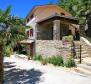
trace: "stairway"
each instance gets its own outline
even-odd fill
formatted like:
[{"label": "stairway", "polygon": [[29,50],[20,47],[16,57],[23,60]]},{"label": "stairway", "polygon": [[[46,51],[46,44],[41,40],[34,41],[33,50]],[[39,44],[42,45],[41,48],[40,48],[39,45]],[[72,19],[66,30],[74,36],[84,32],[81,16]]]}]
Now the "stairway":
[{"label": "stairway", "polygon": [[[75,48],[76,53],[76,57],[77,57],[75,60],[77,64],[77,66],[76,71],[82,74],[89,76],[91,76],[91,43],[88,42],[85,38],[81,38],[80,41],[75,41],[75,45],[76,49]],[[81,49],[81,58],[82,56],[81,60],[82,58],[82,62],[80,65],[79,61],[79,57],[80,53],[79,55],[80,51],[80,47],[79,49],[80,44],[82,46]]]},{"label": "stairway", "polygon": [[91,57],[91,44],[86,38],[82,37],[81,36],[80,41],[75,41],[75,45],[76,57],[79,58],[80,52],[80,44],[81,46],[81,57],[83,58],[87,57]]},{"label": "stairway", "polygon": [[90,56],[91,58],[91,44],[86,38],[82,37],[81,38],[80,40],[81,44],[87,53],[89,58]]},{"label": "stairway", "polygon": [[87,57],[85,58],[83,58],[83,60],[81,64],[77,64],[77,68],[74,70],[77,71],[79,73],[83,74],[87,76],[91,76],[91,58]]},{"label": "stairway", "polygon": [[87,51],[87,47],[86,47],[82,44],[83,43],[79,41],[75,41],[75,47],[76,55],[76,59],[79,59],[80,57],[80,44],[81,46],[81,57],[84,58],[89,56],[88,52]]}]

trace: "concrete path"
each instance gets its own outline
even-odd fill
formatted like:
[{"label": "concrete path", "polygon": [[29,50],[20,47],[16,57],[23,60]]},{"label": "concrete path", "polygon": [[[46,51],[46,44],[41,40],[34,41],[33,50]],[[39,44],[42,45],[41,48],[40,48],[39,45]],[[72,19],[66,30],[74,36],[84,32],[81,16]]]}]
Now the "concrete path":
[{"label": "concrete path", "polygon": [[73,71],[69,71],[61,67],[55,67],[51,65],[46,65],[44,66],[39,63],[40,62],[31,61],[31,60],[29,61],[13,57],[10,58],[6,57],[4,59],[4,72],[5,70],[4,84],[91,84],[91,78],[80,74]]}]

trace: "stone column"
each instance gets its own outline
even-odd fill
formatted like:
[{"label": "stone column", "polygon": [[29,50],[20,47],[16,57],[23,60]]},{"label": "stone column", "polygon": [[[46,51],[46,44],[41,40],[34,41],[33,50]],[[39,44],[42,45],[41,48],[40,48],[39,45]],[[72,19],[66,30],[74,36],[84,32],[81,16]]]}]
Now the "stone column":
[{"label": "stone column", "polygon": [[60,20],[54,20],[53,23],[53,40],[60,40]]}]

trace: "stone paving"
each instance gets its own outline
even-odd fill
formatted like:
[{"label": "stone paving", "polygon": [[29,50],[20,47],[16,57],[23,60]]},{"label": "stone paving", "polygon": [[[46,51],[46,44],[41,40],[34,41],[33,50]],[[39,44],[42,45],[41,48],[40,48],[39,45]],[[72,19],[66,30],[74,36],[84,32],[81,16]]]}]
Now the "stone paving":
[{"label": "stone paving", "polygon": [[46,65],[44,66],[40,64],[42,63],[33,61],[30,60],[30,61],[23,59],[16,58],[14,57],[10,57],[12,58],[5,57],[4,60],[4,69],[5,73],[4,78],[4,84],[91,84],[91,77],[86,76],[75,72],[73,71],[67,71],[65,68],[61,67],[55,67],[51,65]]}]

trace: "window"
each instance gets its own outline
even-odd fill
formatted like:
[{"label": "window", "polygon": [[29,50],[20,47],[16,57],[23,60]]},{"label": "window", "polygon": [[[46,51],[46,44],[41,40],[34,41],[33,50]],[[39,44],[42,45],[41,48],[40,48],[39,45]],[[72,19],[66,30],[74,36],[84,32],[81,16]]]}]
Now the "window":
[{"label": "window", "polygon": [[33,29],[29,29],[28,31],[27,29],[27,33],[28,37],[33,37]]},{"label": "window", "polygon": [[33,35],[33,29],[28,30],[30,31],[29,34],[31,38]]}]

